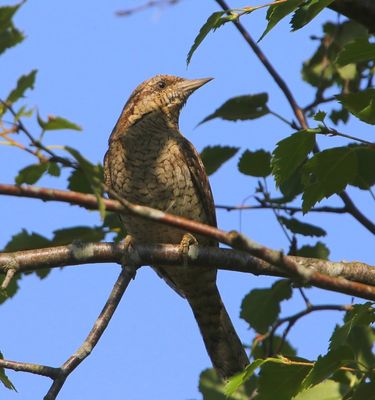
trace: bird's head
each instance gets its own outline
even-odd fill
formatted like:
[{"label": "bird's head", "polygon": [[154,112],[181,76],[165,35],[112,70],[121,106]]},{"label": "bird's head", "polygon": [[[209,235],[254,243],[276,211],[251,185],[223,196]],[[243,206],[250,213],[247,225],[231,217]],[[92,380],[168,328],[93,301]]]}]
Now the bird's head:
[{"label": "bird's head", "polygon": [[138,123],[145,118],[160,117],[164,119],[170,124],[178,124],[178,120],[181,109],[190,95],[197,89],[213,78],[193,79],[187,79],[170,75],[158,75],[143,82],[134,90],[126,104],[120,119],[129,127]]}]

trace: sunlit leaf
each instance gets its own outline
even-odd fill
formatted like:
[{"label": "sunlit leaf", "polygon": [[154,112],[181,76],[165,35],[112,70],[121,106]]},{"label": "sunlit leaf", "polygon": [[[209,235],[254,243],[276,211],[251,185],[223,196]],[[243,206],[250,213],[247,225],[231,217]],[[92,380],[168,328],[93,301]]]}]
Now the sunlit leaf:
[{"label": "sunlit leaf", "polygon": [[67,119],[60,117],[52,116],[48,116],[48,120],[47,121],[43,121],[39,116],[38,121],[38,122],[41,127],[44,131],[55,130],[71,130],[82,131],[82,128],[78,125],[67,120]]},{"label": "sunlit leaf", "polygon": [[277,185],[282,185],[286,180],[292,176],[295,171],[299,168],[306,159],[308,154],[313,150],[315,143],[315,135],[304,130],[305,131],[299,131],[277,143],[277,146],[273,153],[271,163],[273,175],[274,175]]},{"label": "sunlit leaf", "polygon": [[359,92],[336,96],[339,101],[354,115],[361,120],[369,124],[375,125],[375,89],[367,89]]},{"label": "sunlit leaf", "polygon": [[[4,368],[0,368],[0,380],[4,386],[8,389],[16,391],[16,389],[15,387],[6,374]],[[0,351],[0,359],[3,359],[3,355]]]},{"label": "sunlit leaf", "polygon": [[310,0],[298,7],[293,16],[291,20],[292,31],[295,31],[303,27],[319,14],[324,8],[331,4],[335,0]]}]

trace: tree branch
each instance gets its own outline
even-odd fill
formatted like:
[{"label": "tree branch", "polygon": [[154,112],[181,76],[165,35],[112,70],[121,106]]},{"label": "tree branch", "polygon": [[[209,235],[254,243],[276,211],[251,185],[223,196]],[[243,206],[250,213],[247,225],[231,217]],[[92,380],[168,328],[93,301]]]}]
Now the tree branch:
[{"label": "tree branch", "polygon": [[[21,251],[10,253],[0,253],[0,273],[5,274],[7,270],[7,266],[11,262],[16,273],[28,272],[48,268],[54,268],[66,266],[73,266],[92,263],[121,263],[125,248],[123,243],[74,243],[70,245]],[[240,250],[235,250],[196,246],[192,246],[188,255],[188,264],[193,267],[220,269],[262,275],[295,278],[295,275],[288,273],[284,270]],[[365,285],[375,286],[375,268],[364,263],[354,262],[332,262],[318,259],[288,256],[288,258],[301,267],[330,277],[333,281],[342,279]],[[182,265],[181,253],[178,245],[145,245],[135,244],[134,250],[138,257],[141,265],[163,265],[173,267],[177,265]],[[325,289],[335,290],[336,286],[332,284]],[[367,294],[363,293],[366,299]]]},{"label": "tree branch", "polygon": [[[214,205],[218,209],[223,209],[227,211],[237,211],[257,209],[273,209],[286,211],[292,213],[303,212],[302,208],[298,207],[289,206],[285,206],[279,205],[275,203],[270,204],[248,205],[249,206],[241,205],[237,206],[225,205]],[[336,207],[325,206],[321,207],[317,207],[313,208],[308,212],[318,212],[337,213],[342,214],[347,212],[345,207]]]},{"label": "tree branch", "polygon": [[[273,66],[257,44],[254,41],[242,24],[237,20],[232,20],[233,23],[244,39],[248,44],[284,94],[288,101],[302,129],[308,129],[308,125],[304,111],[298,104],[287,84]],[[372,233],[375,234],[375,224],[370,220],[358,209],[345,191],[341,192],[343,193],[338,194],[344,203],[348,213],[352,215],[352,216]],[[224,11],[230,10],[230,8],[224,0],[215,0]],[[315,153],[320,151],[317,145],[315,147]]]},{"label": "tree branch", "polygon": [[54,400],[57,396],[70,373],[89,355],[98,342],[114,313],[126,289],[130,282],[134,277],[134,271],[129,270],[129,268],[123,268],[116,282],[106,303],[86,339],[79,348],[59,369],[59,374],[55,377],[52,385],[43,400]]}]

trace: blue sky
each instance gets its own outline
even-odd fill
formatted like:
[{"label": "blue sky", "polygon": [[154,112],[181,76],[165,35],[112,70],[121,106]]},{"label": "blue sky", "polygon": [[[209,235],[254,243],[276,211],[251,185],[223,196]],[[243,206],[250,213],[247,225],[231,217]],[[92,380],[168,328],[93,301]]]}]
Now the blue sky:
[{"label": "blue sky", "polygon": [[[106,150],[108,137],[129,94],[140,82],[158,73],[166,73],[195,78],[212,76],[216,78],[193,95],[182,112],[180,130],[201,150],[207,145],[231,145],[254,150],[261,148],[272,150],[278,140],[292,132],[269,115],[256,121],[232,123],[214,120],[195,129],[196,124],[230,97],[267,91],[270,95],[270,107],[291,120],[292,113],[284,97],[234,28],[229,24],[209,36],[195,54],[190,66],[186,68],[186,55],[198,31],[209,15],[217,9],[214,1],[200,2],[185,0],[178,6],[150,10],[125,18],[115,17],[115,11],[138,5],[140,1],[115,1],[99,2],[60,0],[45,2],[29,0],[16,15],[16,25],[28,36],[24,43],[2,55],[0,59],[0,96],[6,96],[20,75],[39,69],[34,91],[28,93],[24,103],[37,108],[42,117],[52,114],[67,118],[83,126],[83,132],[57,131],[48,133],[47,144],[76,146],[92,162],[101,161]],[[164,284],[150,269],[144,267],[128,289],[108,329],[90,357],[70,376],[58,399],[63,400],[118,398],[141,400],[149,398],[164,399],[200,399],[197,387],[199,373],[210,364],[196,325],[187,304]],[[105,264],[74,267],[54,271],[43,282],[31,275],[22,279],[20,293],[1,307],[0,349],[6,358],[57,366],[76,350],[96,319],[119,272],[119,266]],[[0,246],[5,245],[11,236],[26,228],[49,237],[53,230],[67,226],[99,224],[99,215],[73,206],[0,196],[2,228],[0,234]],[[337,17],[328,10],[307,28],[291,34],[286,22],[275,28],[260,44],[302,105],[309,103],[315,94],[300,78],[301,61],[307,59],[316,44],[308,39],[311,34],[320,34],[320,22]],[[370,234],[349,216],[308,215],[303,220],[322,225],[328,232],[327,242],[333,260],[361,260],[373,264],[374,256],[370,249]],[[309,316],[291,331],[290,339],[304,357],[312,358],[325,351],[330,332],[341,316],[333,311]],[[225,303],[243,341],[249,343],[254,335],[238,317],[241,300],[250,289],[271,286],[273,279],[220,271],[219,286]],[[236,173],[237,156],[210,177],[216,204],[238,204],[252,192],[257,181]],[[286,248],[288,244],[270,210],[242,213],[241,230],[255,240],[277,249]],[[20,373],[8,372],[19,394],[0,389],[1,399],[40,399],[47,391],[51,382],[46,378]],[[1,146],[0,182],[12,183],[19,169],[35,161],[19,150]],[[351,297],[318,290],[308,290],[313,303],[349,303]],[[264,12],[260,11],[242,20],[256,39],[265,27]],[[239,214],[218,211],[219,226],[224,229],[239,229]],[[373,217],[374,209],[368,194],[352,189],[351,193],[363,210]],[[44,178],[37,184],[48,187],[66,188],[65,179]],[[353,122],[350,129],[366,140],[370,138],[370,128]],[[295,298],[283,308],[287,314],[304,306],[297,292]],[[321,141],[322,148],[345,143],[336,138],[326,138]],[[26,121],[30,130],[38,133],[35,121]],[[327,203],[341,206],[339,199],[332,198]],[[250,5],[245,2],[232,2],[232,6]]]}]

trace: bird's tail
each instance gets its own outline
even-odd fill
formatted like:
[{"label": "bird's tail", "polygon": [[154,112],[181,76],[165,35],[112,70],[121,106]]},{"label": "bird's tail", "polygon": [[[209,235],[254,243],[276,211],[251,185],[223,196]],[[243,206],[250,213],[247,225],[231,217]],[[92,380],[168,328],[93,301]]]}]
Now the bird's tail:
[{"label": "bird's tail", "polygon": [[216,284],[213,284],[201,291],[194,290],[192,293],[185,293],[188,301],[193,311],[196,320],[198,324],[208,353],[214,367],[221,377],[225,379],[243,370],[249,361],[243,346],[235,330],[219,294]]}]

